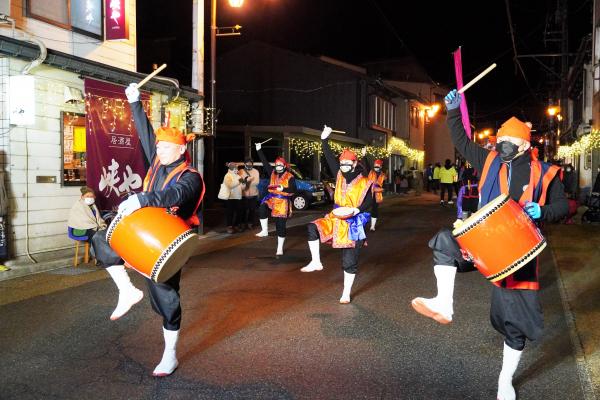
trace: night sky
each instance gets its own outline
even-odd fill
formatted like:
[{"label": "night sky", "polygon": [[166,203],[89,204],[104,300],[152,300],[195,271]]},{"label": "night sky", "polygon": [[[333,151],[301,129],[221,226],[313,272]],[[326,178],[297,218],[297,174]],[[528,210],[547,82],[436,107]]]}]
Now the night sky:
[{"label": "night sky", "polygon": [[[231,8],[227,0],[218,0],[218,26],[243,25],[241,37],[218,37],[216,53],[220,54],[252,40],[262,41],[276,46],[311,55],[324,55],[355,64],[397,58],[411,53],[419,60],[435,82],[455,87],[454,69],[451,52],[462,45],[464,78],[465,82],[495,61],[499,66],[494,71],[467,93],[470,114],[477,126],[497,126],[512,115],[539,123],[543,121],[550,81],[540,65],[532,59],[520,59],[526,78],[516,69],[508,22],[506,0],[464,1],[419,1],[375,0],[346,1],[338,0],[245,0],[243,8]],[[188,86],[191,78],[191,1],[178,1],[179,7],[164,8],[164,0],[138,0],[138,70],[149,72],[152,63],[169,62],[169,74]],[[557,0],[510,0],[509,3],[518,54],[558,52],[557,48],[545,47],[544,30],[550,27]],[[569,0],[569,52],[576,52],[583,36],[591,32],[592,0]],[[206,1],[206,39],[208,45],[209,35],[210,1]],[[551,66],[560,59],[544,58],[543,62]],[[207,83],[209,70],[207,63],[205,71]]]}]

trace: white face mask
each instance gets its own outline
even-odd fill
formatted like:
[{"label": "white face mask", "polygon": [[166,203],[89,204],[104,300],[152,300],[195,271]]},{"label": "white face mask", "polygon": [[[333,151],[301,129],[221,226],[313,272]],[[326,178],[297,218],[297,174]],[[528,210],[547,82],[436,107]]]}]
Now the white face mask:
[{"label": "white face mask", "polygon": [[342,173],[347,173],[351,171],[352,169],[352,165],[344,165],[344,164],[340,166],[340,169]]},{"label": "white face mask", "polygon": [[381,171],[381,168],[377,167],[376,167],[373,169],[377,172]]},{"label": "white face mask", "polygon": [[278,172],[283,172],[285,168],[284,166],[276,166],[275,169]]},{"label": "white face mask", "polygon": [[89,206],[93,205],[95,203],[95,199],[93,198],[87,197],[83,199],[85,204]]}]

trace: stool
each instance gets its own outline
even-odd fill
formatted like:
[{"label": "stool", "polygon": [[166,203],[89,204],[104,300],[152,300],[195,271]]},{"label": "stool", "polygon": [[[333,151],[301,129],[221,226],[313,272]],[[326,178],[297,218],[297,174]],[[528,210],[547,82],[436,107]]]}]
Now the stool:
[{"label": "stool", "polygon": [[89,244],[87,235],[81,236],[75,235],[72,228],[68,226],[68,237],[75,241],[76,245],[75,252],[75,256],[73,262],[74,267],[77,267],[78,263],[78,258],[79,246],[80,242],[84,241],[84,263],[89,263]]}]

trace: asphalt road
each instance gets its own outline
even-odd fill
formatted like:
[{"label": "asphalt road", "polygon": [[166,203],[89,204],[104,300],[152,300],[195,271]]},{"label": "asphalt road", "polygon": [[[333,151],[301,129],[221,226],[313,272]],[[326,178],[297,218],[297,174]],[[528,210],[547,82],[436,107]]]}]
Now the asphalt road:
[{"label": "asphalt road", "polygon": [[[276,240],[274,236],[193,258],[185,268],[182,281],[183,324],[179,350],[180,368],[169,378],[152,378],[151,373],[163,350],[161,322],[145,299],[120,321],[112,322],[107,319],[116,303],[116,289],[108,278],[70,286],[44,294],[42,281],[17,278],[22,290],[37,290],[41,295],[0,306],[0,399],[432,399],[495,399],[497,378],[501,367],[502,337],[493,330],[488,318],[491,285],[477,272],[458,275],[455,293],[455,320],[445,327],[415,313],[410,306],[411,298],[435,294],[435,284],[427,241],[440,227],[453,221],[453,209],[442,207],[432,198],[403,200],[382,209],[377,232],[368,235],[368,247],[364,248],[350,306],[337,303],[342,289],[340,251],[320,246],[325,271],[306,274],[298,270],[309,261],[305,227],[290,228],[284,257],[274,258]],[[544,339],[527,345],[514,381],[520,399],[582,399],[577,370],[551,257],[546,250],[542,260],[542,297],[546,329]],[[70,273],[73,268],[49,272],[48,278]],[[138,275],[133,281],[141,288],[145,284]]]}]

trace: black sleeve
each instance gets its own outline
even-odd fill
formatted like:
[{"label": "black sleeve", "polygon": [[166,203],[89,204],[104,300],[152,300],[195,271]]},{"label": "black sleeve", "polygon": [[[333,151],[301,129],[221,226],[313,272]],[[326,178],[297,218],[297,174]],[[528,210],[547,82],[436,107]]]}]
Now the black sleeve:
[{"label": "black sleeve", "polygon": [[361,212],[364,212],[370,209],[372,205],[373,199],[372,190],[372,186],[368,191],[361,205],[358,207]]},{"label": "black sleeve", "polygon": [[263,165],[263,168],[268,177],[270,177],[273,171],[273,169],[262,151],[263,150],[258,150],[257,152],[260,159]]},{"label": "black sleeve", "polygon": [[473,165],[473,167],[481,173],[487,157],[489,153],[489,151],[469,140],[464,129],[460,109],[456,109],[452,110],[449,110],[447,116],[447,124],[449,128],[453,144],[462,156]]},{"label": "black sleeve", "polygon": [[289,184],[288,187],[283,189],[283,192],[288,193],[295,193],[297,192],[297,188],[296,181],[294,177],[293,177],[289,180]]},{"label": "black sleeve", "polygon": [[156,153],[155,144],[155,136],[153,128],[144,111],[141,100],[130,104],[130,106],[138,136],[143,149],[146,160],[149,166],[154,159]]},{"label": "black sleeve", "polygon": [[330,147],[327,139],[322,140],[322,150],[331,173],[335,177],[339,170],[339,162],[333,153]]},{"label": "black sleeve", "polygon": [[194,172],[185,172],[177,182],[166,189],[157,191],[143,192],[137,195],[140,200],[140,204],[144,207],[167,207],[180,206],[187,203],[197,201],[203,189],[203,182],[199,174]]},{"label": "black sleeve", "polygon": [[362,174],[364,177],[368,177],[369,174],[372,169],[372,165],[368,156],[366,155],[361,159],[360,163],[362,166],[362,170],[363,168]]},{"label": "black sleeve", "polygon": [[558,221],[568,214],[568,202],[565,195],[563,185],[559,178],[558,173],[550,183],[547,192],[546,204],[541,207],[542,215],[542,220],[552,222]]}]

